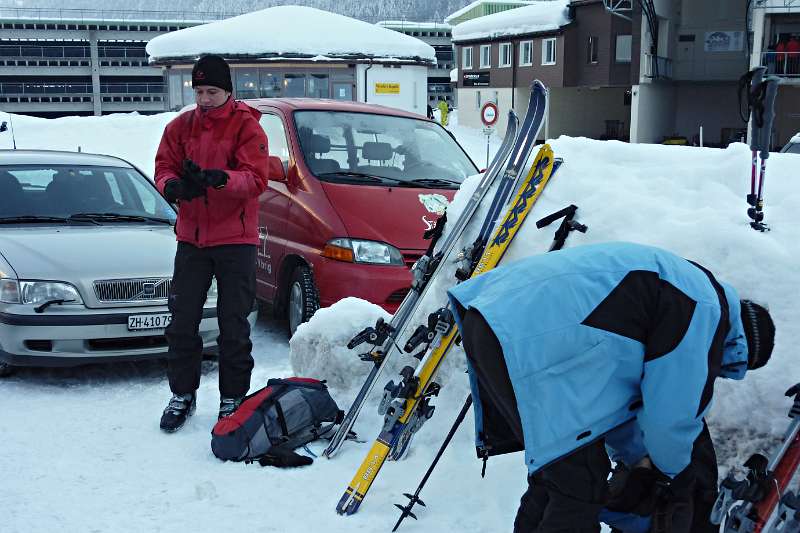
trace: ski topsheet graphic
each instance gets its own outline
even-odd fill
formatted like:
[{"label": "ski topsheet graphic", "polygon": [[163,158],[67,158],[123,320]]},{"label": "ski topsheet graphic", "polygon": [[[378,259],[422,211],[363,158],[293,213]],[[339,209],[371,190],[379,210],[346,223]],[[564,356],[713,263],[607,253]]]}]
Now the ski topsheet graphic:
[{"label": "ski topsheet graphic", "polygon": [[[493,198],[479,238],[486,238],[495,220],[503,208],[534,145],[544,119],[547,105],[547,89],[537,80],[532,83],[528,109],[520,128],[515,113],[510,113],[506,135],[500,149],[459,217],[454,221],[440,220],[431,233],[432,242],[426,254],[412,268],[413,280],[411,289],[389,324],[380,319],[375,326],[365,329],[350,341],[348,348],[352,349],[366,341],[372,345],[372,350],[360,356],[363,361],[373,362],[373,367],[323,454],[330,459],[341,448],[391,355],[399,349],[395,340],[405,330],[443,261],[448,261],[464,230],[472,219],[489,191],[499,179],[500,185]],[[437,242],[443,231],[447,232],[443,242],[437,248]]]},{"label": "ski topsheet graphic", "polygon": [[[438,394],[440,387],[434,380],[437,372],[458,337],[458,333],[452,312],[446,307],[435,313],[434,337],[428,344],[426,353],[417,368],[405,367],[401,373],[402,379],[397,385],[387,386],[395,395],[391,401],[383,400],[381,409],[385,414],[384,426],[337,505],[337,513],[350,515],[357,511],[387,458],[394,453],[402,454],[409,439],[432,414],[431,398]],[[544,145],[540,150],[527,175],[520,185],[501,222],[494,230],[482,249],[474,257],[466,256],[472,267],[467,277],[474,277],[495,267],[499,262],[548,182],[556,167],[552,151],[548,145]]]}]

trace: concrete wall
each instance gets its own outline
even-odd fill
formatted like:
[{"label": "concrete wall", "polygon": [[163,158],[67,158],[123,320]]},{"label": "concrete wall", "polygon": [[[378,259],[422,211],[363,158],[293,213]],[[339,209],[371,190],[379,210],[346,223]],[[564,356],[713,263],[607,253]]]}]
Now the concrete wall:
[{"label": "concrete wall", "polygon": [[631,106],[624,104],[626,88],[603,88],[594,90],[586,88],[557,88],[551,90],[548,131],[548,138],[556,138],[561,135],[580,136],[598,139],[606,134],[606,120],[618,120],[624,123],[623,131],[626,135],[630,128]]},{"label": "concrete wall", "polygon": [[670,84],[642,84],[633,86],[632,91],[631,120],[631,130],[630,134],[631,142],[644,143],[660,143],[665,136],[671,135],[675,132],[676,92],[674,87]]},{"label": "concrete wall", "polygon": [[[423,115],[427,113],[427,67],[414,65],[404,65],[399,68],[388,67],[380,65],[373,65],[367,72],[368,64],[357,64],[356,72],[357,101],[383,105],[396,108]],[[400,85],[400,94],[382,94],[376,93],[376,83],[396,83]],[[366,100],[365,99],[365,78],[367,87]]]},{"label": "concrete wall", "polygon": [[[726,144],[730,141],[730,131],[747,127],[738,115],[737,85],[732,83],[709,85],[680,85],[676,87],[676,102],[677,110],[675,124],[675,133],[686,137],[691,143],[694,136],[699,133],[699,127],[703,126],[704,146]],[[723,128],[728,130],[724,139],[722,135]]]}]

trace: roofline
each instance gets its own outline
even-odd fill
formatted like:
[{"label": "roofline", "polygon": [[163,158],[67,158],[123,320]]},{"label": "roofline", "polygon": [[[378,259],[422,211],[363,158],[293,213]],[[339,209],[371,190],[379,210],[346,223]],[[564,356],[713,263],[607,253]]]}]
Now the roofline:
[{"label": "roofline", "polygon": [[482,4],[489,4],[489,5],[503,2],[512,3],[518,3],[522,6],[528,4],[534,3],[534,0],[474,0],[474,1],[445,17],[444,21],[449,24],[449,21],[467,13],[476,7],[480,6]]},{"label": "roofline", "polygon": [[465,39],[451,39],[454,45],[472,44],[489,42],[506,41],[512,39],[534,37],[557,36],[565,33],[565,27],[572,23],[571,21],[570,23],[555,30],[550,30],[534,32],[520,33],[500,35],[492,37]]},{"label": "roofline", "polygon": [[[227,54],[223,55],[226,61],[233,65],[237,63],[252,63],[260,60],[269,59],[263,64],[279,64],[283,62],[295,63],[300,62],[307,62],[311,64],[340,63],[403,63],[411,65],[419,65],[428,66],[436,64],[436,60],[414,56],[386,57],[380,57],[363,54],[338,54],[330,55],[318,54],[314,55],[297,53],[292,55],[281,53],[265,53],[261,54]],[[184,64],[192,64],[198,59],[200,55],[184,55],[182,56],[163,56],[156,58],[150,55],[149,64],[155,66],[168,66]],[[323,61],[313,59],[321,56],[329,58]]]}]

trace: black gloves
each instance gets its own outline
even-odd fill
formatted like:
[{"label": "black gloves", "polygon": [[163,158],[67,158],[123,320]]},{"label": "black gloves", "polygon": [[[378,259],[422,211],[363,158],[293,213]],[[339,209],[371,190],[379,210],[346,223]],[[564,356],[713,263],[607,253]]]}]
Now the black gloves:
[{"label": "black gloves", "polygon": [[178,179],[172,179],[167,182],[164,187],[164,196],[169,202],[174,203],[179,200],[191,200],[205,195],[205,187],[183,177]]},{"label": "black gloves", "polygon": [[261,466],[273,466],[281,468],[287,468],[305,466],[313,463],[313,459],[309,457],[301,455],[289,450],[277,446],[270,449],[268,453],[257,460]]},{"label": "black gloves", "polygon": [[630,469],[620,465],[614,472],[609,481],[609,500],[607,506],[609,510],[646,516],[652,514],[655,506],[655,491],[657,483],[662,474],[653,468],[637,467]]},{"label": "black gloves", "polygon": [[225,171],[217,169],[210,169],[202,170],[196,163],[189,159],[185,159],[183,163],[184,177],[193,181],[205,187],[212,187],[219,190],[225,186],[229,178],[228,174]]}]

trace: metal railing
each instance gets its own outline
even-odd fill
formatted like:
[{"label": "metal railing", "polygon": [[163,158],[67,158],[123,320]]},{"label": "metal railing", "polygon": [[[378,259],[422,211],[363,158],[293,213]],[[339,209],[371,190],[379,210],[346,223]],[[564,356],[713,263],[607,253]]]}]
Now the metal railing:
[{"label": "metal railing", "polygon": [[653,54],[646,54],[646,60],[645,77],[655,79],[673,79],[673,64],[671,59],[666,57],[651,55]]},{"label": "metal railing", "polygon": [[761,65],[767,67],[768,74],[786,77],[800,77],[800,52],[779,52],[770,51],[762,53]]},{"label": "metal railing", "polygon": [[[0,45],[0,58],[7,57],[16,58],[51,59],[91,58],[91,51],[89,46],[42,46],[20,45]],[[98,51],[99,58],[122,58],[147,59],[145,47],[119,47],[99,46]]]},{"label": "metal railing", "polygon": [[[45,82],[21,83],[0,83],[0,95],[31,95],[54,94],[81,95],[93,95],[93,86],[89,83],[67,83],[59,82],[49,83]],[[166,94],[166,85],[162,83],[122,83],[118,84],[100,84],[100,94],[138,94],[161,95]]]},{"label": "metal railing", "polygon": [[0,7],[0,18],[7,19],[70,22],[151,22],[210,22],[240,15],[244,12],[205,12],[183,11],[129,10],[114,10],[43,8],[22,8]]}]

